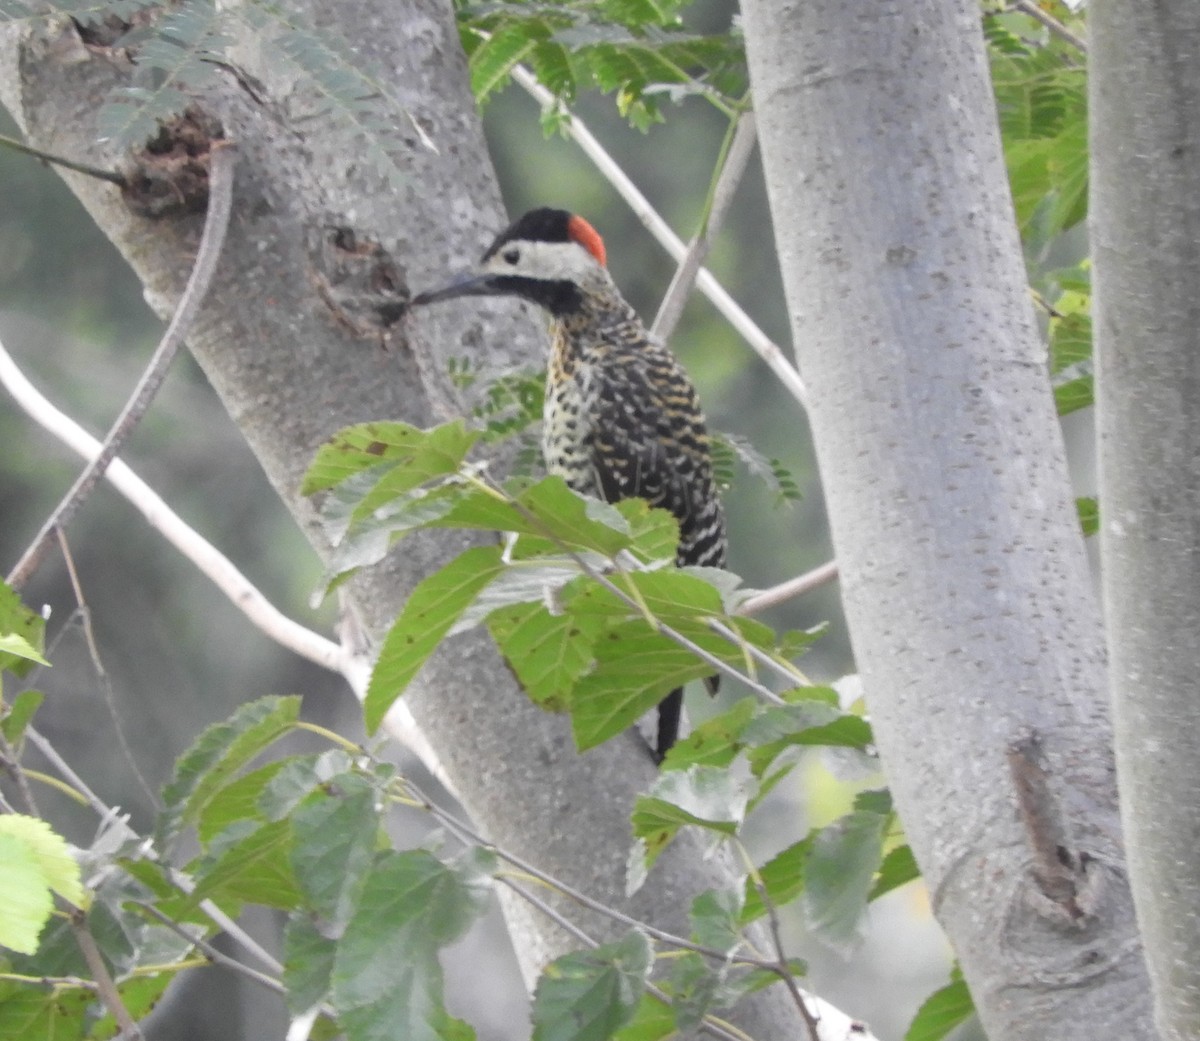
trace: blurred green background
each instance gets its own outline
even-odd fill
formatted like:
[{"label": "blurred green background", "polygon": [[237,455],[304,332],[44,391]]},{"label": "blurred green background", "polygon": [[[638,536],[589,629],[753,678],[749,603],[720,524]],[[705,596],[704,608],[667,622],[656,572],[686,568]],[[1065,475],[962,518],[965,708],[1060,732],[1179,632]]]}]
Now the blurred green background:
[{"label": "blurred green background", "polygon": [[[309,717],[358,736],[358,707],[338,679],[293,658],[263,637],[110,489],[102,486],[70,528],[69,538],[124,731],[150,787],[157,788],[201,728],[226,716],[242,701],[270,693],[304,693]],[[101,436],[134,383],[162,328],[142,301],[140,285],[55,174],[36,161],[0,148],[0,341],[52,401]],[[123,456],[179,513],[231,557],[276,604],[304,623],[329,632],[333,611],[307,606],[320,567],[195,364],[183,358]],[[707,302],[695,294],[671,343],[697,382],[712,428],[747,437],[763,454],[780,459],[804,492],[801,502],[781,505],[774,490],[742,471],[727,499],[732,544],[731,567],[753,587],[766,587],[818,565],[831,556],[807,425],[791,397]],[[673,274],[673,263],[571,141],[542,136],[536,103],[512,86],[485,109],[487,131],[510,215],[539,204],[560,206],[586,215],[606,238],[612,272],[630,301],[650,320]],[[881,1038],[899,1038],[921,999],[947,981],[947,951],[918,886],[910,886],[873,905],[867,939],[855,952],[831,952],[810,938],[794,908],[785,915],[790,949],[811,963],[810,987],[871,1024]],[[102,682],[91,662],[62,559],[54,553],[24,591],[28,604],[49,606],[53,667],[34,680],[48,695],[39,725],[103,799],[131,813],[137,828],[151,824],[151,805],[118,752]],[[625,126],[608,98],[587,96],[576,109],[670,224],[687,240],[696,228],[725,124],[724,116],[696,98],[668,110],[668,121],[644,135]],[[9,569],[79,470],[80,463],[0,394],[0,561]],[[761,173],[754,158],[707,265],[771,337],[790,353],[788,328]],[[505,1041],[529,1036],[524,994],[496,914],[454,949],[448,968],[450,1010],[476,1024],[482,1039]],[[155,1039],[280,1036],[284,1014],[278,1000],[217,969],[207,969],[170,991],[148,1034]],[[853,788],[834,783],[827,761],[816,754],[760,812],[750,839],[763,858],[847,808]],[[778,609],[768,620],[783,628],[806,628],[828,620],[830,631],[801,664],[815,680],[829,680],[853,670],[834,585]],[[90,843],[95,821],[63,800],[44,794],[41,808],[73,842]],[[699,4],[689,15],[710,30],[727,26],[733,4]],[[401,842],[417,842],[427,823],[402,816],[395,825]],[[270,938],[279,924],[264,913],[250,925]],[[712,711],[698,695],[693,714]],[[16,133],[2,115],[0,133]]]}]

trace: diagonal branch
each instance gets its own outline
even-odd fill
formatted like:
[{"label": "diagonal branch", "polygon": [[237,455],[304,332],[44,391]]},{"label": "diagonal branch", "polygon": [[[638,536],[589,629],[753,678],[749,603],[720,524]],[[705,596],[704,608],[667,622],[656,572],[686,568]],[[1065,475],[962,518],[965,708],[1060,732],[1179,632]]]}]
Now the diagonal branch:
[{"label": "diagonal branch", "polygon": [[656,315],[651,332],[663,341],[669,339],[681,316],[687,299],[700,272],[702,263],[709,253],[713,239],[722,225],[753,150],[757,135],[753,111],[746,111],[740,115],[733,130],[720,170],[707,203],[707,210],[700,229],[689,245],[686,255],[678,267]]},{"label": "diagonal branch", "polygon": [[[203,574],[265,635],[294,653],[322,667],[343,675],[360,701],[365,692],[370,669],[369,647],[348,638],[341,646],[286,616],[219,550],[193,529],[121,459],[113,459],[105,474],[106,479],[128,500],[156,530]],[[102,444],[57,408],[32,385],[0,343],[0,381],[21,408],[39,424],[81,456],[92,459],[100,453]],[[399,743],[413,752],[450,792],[454,787],[424,734],[417,727],[410,711],[403,702],[397,702],[385,717],[384,728]]]},{"label": "diagonal branch", "polygon": [[8,584],[19,590],[40,563],[48,549],[55,529],[67,526],[151,404],[184,338],[189,331],[214,275],[231,213],[235,153],[232,144],[214,141],[210,154],[209,203],[203,232],[195,264],[175,313],[147,368],[129,400],[110,430],[100,454],[86,467],[67,494],[50,516],[8,577]]}]

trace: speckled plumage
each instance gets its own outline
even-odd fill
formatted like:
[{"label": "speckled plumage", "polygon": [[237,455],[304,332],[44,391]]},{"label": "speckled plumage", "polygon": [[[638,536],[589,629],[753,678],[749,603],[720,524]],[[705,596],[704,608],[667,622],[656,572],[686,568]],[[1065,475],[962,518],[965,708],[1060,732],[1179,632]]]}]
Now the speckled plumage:
[{"label": "speckled plumage", "polygon": [[[512,295],[536,303],[551,314],[552,343],[547,373],[542,450],[548,472],[562,476],[575,491],[611,502],[638,496],[670,512],[680,523],[680,542],[676,556],[677,564],[724,567],[727,543],[724,516],[713,475],[708,433],[693,383],[668,348],[652,337],[619,291],[606,269],[604,246],[596,231],[580,218],[561,210],[539,209],[527,213],[499,235],[484,254],[477,274],[412,300],[416,305],[467,295]],[[660,705],[656,754],[661,758],[676,740],[683,692],[676,689]]]},{"label": "speckled plumage", "polygon": [[542,450],[548,471],[562,476],[574,490],[611,502],[638,496],[673,513],[682,532],[676,561],[681,565],[724,566],[726,547],[724,516],[713,478],[708,435],[694,385],[668,348],[651,338],[638,317],[611,284],[582,293],[578,310],[554,318],[547,378]]}]

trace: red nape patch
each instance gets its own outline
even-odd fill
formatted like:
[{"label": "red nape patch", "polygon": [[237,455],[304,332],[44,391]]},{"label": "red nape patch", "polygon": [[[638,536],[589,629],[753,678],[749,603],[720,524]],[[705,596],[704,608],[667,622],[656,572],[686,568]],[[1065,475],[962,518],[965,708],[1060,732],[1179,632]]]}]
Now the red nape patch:
[{"label": "red nape patch", "polygon": [[602,266],[606,266],[606,251],[602,238],[590,223],[578,215],[573,215],[568,219],[567,232],[571,240],[577,242],[593,255]]}]

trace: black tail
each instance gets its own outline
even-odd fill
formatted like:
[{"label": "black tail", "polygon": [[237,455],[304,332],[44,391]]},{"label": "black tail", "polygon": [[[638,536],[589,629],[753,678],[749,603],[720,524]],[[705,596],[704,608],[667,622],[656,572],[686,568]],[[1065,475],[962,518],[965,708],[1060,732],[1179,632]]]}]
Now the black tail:
[{"label": "black tail", "polygon": [[683,688],[675,688],[658,706],[658,727],[655,757],[658,762],[662,761],[667,753],[676,741],[679,731],[681,716]]}]

